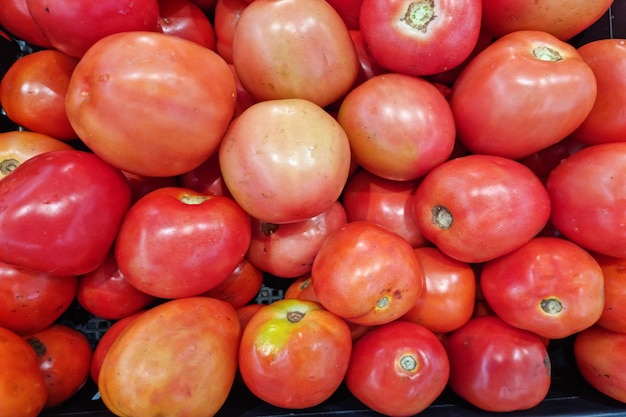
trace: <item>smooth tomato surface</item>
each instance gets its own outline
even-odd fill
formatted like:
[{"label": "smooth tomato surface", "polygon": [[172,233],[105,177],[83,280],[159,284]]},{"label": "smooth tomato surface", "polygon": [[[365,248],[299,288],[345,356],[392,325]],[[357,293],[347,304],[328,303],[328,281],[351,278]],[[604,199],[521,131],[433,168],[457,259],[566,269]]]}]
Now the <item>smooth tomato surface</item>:
[{"label": "smooth tomato surface", "polygon": [[212,24],[208,16],[197,4],[190,0],[158,0],[159,12],[159,22],[158,26],[160,31],[171,36],[177,36],[197,43],[211,50],[216,50],[216,45],[215,32]]},{"label": "smooth tomato surface", "polygon": [[598,263],[602,270],[604,285],[604,308],[600,317],[595,324],[612,331],[626,333],[626,259],[613,257],[599,254],[593,254],[593,256]]},{"label": "smooth tomato surface", "polygon": [[0,133],[0,178],[9,174],[23,162],[28,159],[41,153],[57,150],[73,150],[72,146],[60,140],[45,134],[33,132],[25,130],[16,130]]},{"label": "smooth tomato surface", "polygon": [[253,300],[262,288],[264,275],[263,271],[254,266],[248,259],[244,258],[235,268],[229,276],[218,285],[203,295],[229,302],[236,309],[244,306]]},{"label": "smooth tomato surface", "polygon": [[52,48],[52,45],[39,26],[35,22],[28,8],[27,0],[8,0],[2,2],[2,8],[0,8],[0,25],[18,39],[20,39],[42,48]]}]

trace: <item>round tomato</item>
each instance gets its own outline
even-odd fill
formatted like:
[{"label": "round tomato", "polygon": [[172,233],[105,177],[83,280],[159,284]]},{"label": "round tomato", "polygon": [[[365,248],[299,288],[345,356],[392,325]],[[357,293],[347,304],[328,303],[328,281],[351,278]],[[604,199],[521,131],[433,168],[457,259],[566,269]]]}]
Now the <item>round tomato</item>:
[{"label": "round tomato", "polygon": [[16,130],[7,132],[0,133],[0,179],[10,173],[23,162],[36,155],[46,152],[58,150],[69,150],[73,149],[69,144],[45,134],[22,130]]},{"label": "round tomato", "polygon": [[597,93],[597,86],[593,71],[585,62],[574,47],[545,32],[535,31],[518,31],[502,37],[487,47],[471,60],[458,76],[452,88],[450,100],[460,142],[473,153],[491,154],[516,159],[522,158],[547,147],[567,137],[583,122],[592,109]]},{"label": "round tomato", "polygon": [[262,271],[253,265],[248,259],[244,258],[228,277],[215,287],[203,295],[229,302],[237,309],[252,301],[262,288],[264,275]]},{"label": "round tomato", "polygon": [[199,6],[190,0],[158,0],[159,12],[159,30],[164,33],[172,36],[176,36],[193,41],[211,50],[215,50],[215,32],[212,24],[208,17]]},{"label": "round tomato", "polygon": [[604,286],[604,308],[600,317],[595,324],[612,331],[626,333],[626,258],[616,258],[599,254],[592,254],[602,270]]},{"label": "round tomato", "polygon": [[311,301],[292,299],[283,299],[263,307],[250,318],[243,332],[239,353],[239,369],[244,382],[253,394],[264,401],[279,407],[294,409],[310,407],[321,403],[329,398],[336,390],[342,382],[349,363],[352,347],[352,341],[349,328],[345,321],[323,308],[320,304]]},{"label": "round tomato", "polygon": [[79,137],[93,152],[121,170],[148,176],[173,176],[187,172],[198,166],[215,151],[233,115],[236,98],[236,84],[228,64],[213,51],[185,39],[160,33],[134,31],[111,35],[97,42],[82,58],[72,74],[66,100],[66,109],[69,120]]},{"label": "round tomato", "polygon": [[237,368],[237,353],[241,335],[241,328],[235,309],[227,302],[207,297],[189,297],[168,301],[146,311],[132,321],[119,335],[108,351],[101,366],[98,378],[98,386],[103,402],[111,412],[117,415],[166,415],[170,417],[189,417],[212,416],[222,407],[233,384]]}]

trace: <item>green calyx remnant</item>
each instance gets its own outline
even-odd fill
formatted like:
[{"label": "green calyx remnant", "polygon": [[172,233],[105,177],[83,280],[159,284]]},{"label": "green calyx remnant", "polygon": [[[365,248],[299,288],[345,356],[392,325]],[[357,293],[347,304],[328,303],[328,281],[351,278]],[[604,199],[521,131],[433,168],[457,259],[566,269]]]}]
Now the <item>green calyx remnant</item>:
[{"label": "green calyx remnant", "polygon": [[380,299],[379,299],[376,305],[376,308],[380,309],[385,308],[389,305],[389,298],[386,296],[384,296]]},{"label": "green calyx remnant", "polygon": [[402,356],[399,360],[399,364],[400,366],[404,371],[411,372],[415,371],[417,367],[417,363],[416,359],[412,356],[410,355],[404,355],[406,356]]},{"label": "green calyx remnant", "polygon": [[556,62],[563,60],[562,55],[556,50],[547,46],[538,46],[534,48],[532,52],[534,57],[538,59],[543,61]]},{"label": "green calyx remnant", "polygon": [[556,314],[560,313],[563,309],[563,305],[562,304],[558,299],[554,298],[546,298],[548,299],[543,299],[540,304],[541,308],[545,313],[550,314]]},{"label": "green calyx remnant", "polygon": [[436,226],[441,229],[446,230],[450,228],[453,222],[453,217],[449,210],[445,206],[439,205],[435,205],[437,206],[433,206],[431,210],[432,216],[431,222]]},{"label": "green calyx remnant", "polygon": [[183,195],[180,199],[180,201],[186,204],[191,205],[197,205],[202,203],[208,199],[209,197],[205,196],[187,195]]},{"label": "green calyx remnant", "polygon": [[434,7],[435,7],[435,0],[417,0],[411,3],[410,3],[404,16],[402,19],[407,25],[421,32],[426,33],[429,23],[436,18]]}]

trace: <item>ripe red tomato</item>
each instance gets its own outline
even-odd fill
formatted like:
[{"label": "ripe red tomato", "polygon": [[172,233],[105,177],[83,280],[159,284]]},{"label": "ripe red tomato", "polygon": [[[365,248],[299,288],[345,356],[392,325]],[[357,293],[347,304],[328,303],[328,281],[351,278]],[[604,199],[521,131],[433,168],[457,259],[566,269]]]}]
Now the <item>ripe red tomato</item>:
[{"label": "ripe red tomato", "polygon": [[26,0],[4,0],[0,9],[0,25],[17,38],[44,49],[53,48],[50,42],[46,37],[40,28],[35,22],[28,8]]},{"label": "ripe red tomato", "polygon": [[26,160],[41,153],[57,150],[72,150],[72,146],[62,141],[45,134],[33,132],[25,130],[18,130],[0,133],[0,179],[4,177],[14,170],[19,165]]},{"label": "ripe red tomato", "polygon": [[592,254],[602,269],[604,286],[604,308],[600,317],[595,324],[612,331],[626,333],[626,259],[622,258],[616,258],[599,254]]},{"label": "ripe red tomato", "polygon": [[117,415],[166,415],[172,417],[214,415],[223,405],[233,384],[237,367],[237,354],[241,333],[240,325],[235,309],[227,302],[207,297],[189,297],[165,302],[143,313],[128,325],[109,349],[103,361],[98,379],[98,385],[102,400],[109,410]]},{"label": "ripe red tomato", "polygon": [[546,186],[550,196],[552,207],[550,221],[559,232],[569,239],[588,250],[619,258],[626,258],[626,230],[624,226],[624,214],[626,210],[626,188],[623,181],[626,176],[626,143],[619,142],[589,146],[568,157],[553,170],[547,179]]},{"label": "ripe red tomato", "polygon": [[63,276],[83,274],[94,270],[103,262],[112,245],[123,218],[130,204],[131,193],[129,185],[122,173],[91,153],[75,150],[60,150],[37,155],[22,163],[8,176],[0,180],[0,228],[2,232],[3,243],[0,247],[0,260],[50,274]]},{"label": "ripe red tomato", "polygon": [[495,412],[504,412],[529,409],[539,404],[547,395],[551,380],[551,363],[544,342],[538,335],[509,325],[496,316],[489,315],[473,318],[462,327],[448,334],[443,340],[450,362],[450,374],[448,386],[458,395],[480,409]]},{"label": "ripe red tomato", "polygon": [[503,157],[477,154],[464,156],[444,162],[432,170],[419,184],[413,198],[415,217],[422,234],[428,240],[432,242],[447,255],[464,262],[477,263],[496,258],[521,246],[537,234],[546,224],[550,214],[550,201],[547,191],[536,175],[521,163]]},{"label": "ripe red tomato", "polygon": [[44,408],[51,408],[68,400],[79,391],[89,377],[92,353],[92,348],[86,336],[77,330],[62,324],[54,324],[44,329],[26,337],[26,341],[33,349],[37,356],[40,371],[44,377],[48,392],[47,400]]},{"label": "ripe red tomato", "polygon": [[247,325],[252,316],[258,311],[263,308],[267,304],[255,303],[251,303],[253,304],[248,304],[244,306],[237,308],[236,311],[243,331]]},{"label": "ripe red tomato", "polygon": [[35,353],[31,347],[22,337],[7,329],[0,327],[0,370],[0,405],[0,417],[37,417],[43,409],[47,400],[48,392],[44,378],[39,369],[39,364]]},{"label": "ripe red tomato", "polygon": [[340,15],[346,26],[350,30],[359,31],[359,20],[360,10],[363,0],[328,0],[328,2],[337,12]]},{"label": "ripe red tomato", "polygon": [[315,257],[311,273],[314,290],[322,305],[335,314],[351,322],[366,325],[377,325],[392,321],[403,315],[416,303],[424,285],[423,269],[410,244],[402,237],[374,223],[362,221],[348,223],[327,236]]},{"label": "ripe red tomato", "polygon": [[159,188],[170,187],[175,187],[179,185],[178,176],[160,177],[151,177],[122,171],[130,185],[132,196],[132,202],[133,204],[142,197],[150,192]]},{"label": "ripe red tomato", "polygon": [[219,153],[215,152],[199,166],[188,172],[179,176],[179,181],[181,186],[198,192],[207,195],[222,195],[231,196],[230,192],[224,183],[219,162]]},{"label": "ripe red tomato", "polygon": [[263,307],[250,318],[243,332],[239,353],[239,368],[243,381],[253,394],[264,401],[279,407],[294,409],[310,407],[321,403],[329,398],[341,384],[350,360],[352,341],[349,328],[345,321],[323,308],[320,304],[311,301],[292,299],[283,299]]},{"label": "ripe red tomato", "polygon": [[242,86],[258,101],[264,100],[297,98],[305,99],[324,107],[343,97],[354,84],[360,67],[356,51],[347,27],[335,9],[324,0],[254,0],[243,10],[234,29],[232,48],[233,63]]},{"label": "ripe red tomato", "polygon": [[473,153],[493,154],[514,159],[522,158],[558,142],[573,132],[585,119],[592,109],[597,93],[597,87],[593,71],[585,62],[574,47],[545,32],[533,31],[518,31],[501,38],[487,47],[471,60],[458,76],[453,86],[450,101],[460,142]]},{"label": "ripe red tomato", "polygon": [[72,74],[67,94],[66,109],[69,120],[79,137],[92,151],[121,170],[148,176],[173,176],[187,172],[199,165],[215,151],[232,117],[236,100],[236,84],[228,64],[213,51],[185,39],[160,33],[134,31],[111,35],[99,41],[84,55]]},{"label": "ripe red tomato", "polygon": [[233,64],[232,47],[235,26],[239,19],[243,10],[247,7],[249,1],[243,0],[217,0],[214,13],[214,28],[216,36],[216,52],[228,63]]},{"label": "ripe red tomato", "polygon": [[256,267],[245,258],[244,258],[228,277],[215,287],[203,295],[229,302],[236,310],[252,301],[262,288],[264,276],[262,271]]},{"label": "ripe red tomato", "polygon": [[354,344],[349,366],[345,378],[346,385],[354,396],[374,411],[391,416],[412,416],[421,412],[431,405],[443,391],[448,381],[450,366],[446,351],[437,336],[421,325],[400,320],[374,327],[357,340]]},{"label": "ripe red tomato", "polygon": [[446,71],[462,63],[470,54],[476,45],[481,25],[481,0],[452,1],[448,0],[430,1],[394,0],[380,1],[376,0],[363,0],[360,11],[360,29],[366,49],[374,61],[383,67],[391,71],[416,76],[430,75]]},{"label": "ripe red tomato", "polygon": [[0,326],[20,335],[24,335],[37,332],[49,326],[61,316],[71,306],[77,291],[77,276],[52,276],[16,266],[0,262]]},{"label": "ripe red tomato", "polygon": [[479,279],[483,296],[492,310],[503,320],[509,324],[535,333],[546,338],[560,339],[571,335],[593,325],[601,316],[604,306],[604,296],[603,273],[599,264],[586,250],[567,240],[554,237],[536,237],[514,251],[487,262],[483,265]]},{"label": "ripe red tomato", "polygon": [[215,32],[212,24],[207,15],[197,4],[190,0],[158,0],[159,16],[158,26],[160,31],[171,36],[177,36],[197,43],[211,50],[216,50],[216,45]]},{"label": "ripe red tomato", "polygon": [[376,76],[350,91],[343,100],[336,118],[346,132],[351,146],[353,158],[358,165],[381,177],[394,180],[414,180],[423,176],[434,167],[449,158],[453,149],[455,140],[455,131],[454,120],[450,106],[440,91],[429,82],[421,78],[392,73]]}]

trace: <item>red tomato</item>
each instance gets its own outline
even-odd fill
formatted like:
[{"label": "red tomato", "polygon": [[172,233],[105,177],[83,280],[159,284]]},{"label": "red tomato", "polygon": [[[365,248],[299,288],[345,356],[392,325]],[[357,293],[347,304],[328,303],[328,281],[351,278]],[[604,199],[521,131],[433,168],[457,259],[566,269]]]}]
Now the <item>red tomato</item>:
[{"label": "red tomato", "polygon": [[423,176],[434,167],[448,159],[454,147],[455,137],[454,119],[448,102],[438,89],[423,79],[400,74],[383,74],[372,78],[349,92],[341,104],[337,119],[346,132],[351,146],[353,158],[358,165],[381,177],[394,180],[414,180]]},{"label": "red tomato", "polygon": [[39,364],[34,351],[26,341],[15,333],[7,329],[0,327],[0,370],[0,405],[0,417],[37,417],[43,409],[47,400],[48,392],[44,378],[39,369]]},{"label": "red tomato", "polygon": [[110,348],[103,361],[98,379],[98,386],[103,402],[111,412],[117,415],[166,415],[170,417],[195,416],[212,416],[222,407],[232,386],[237,371],[237,354],[241,333],[239,321],[235,310],[229,303],[208,297],[188,297],[163,303],[143,313],[128,325]]},{"label": "red tomato", "polygon": [[568,40],[589,27],[607,11],[613,2],[612,0],[551,0],[539,2],[531,2],[524,0],[483,0],[483,10],[482,21],[485,28],[499,38],[513,31],[526,30],[539,30],[551,33],[562,40]]},{"label": "red tomato", "polygon": [[18,39],[22,40],[42,48],[52,48],[51,44],[40,28],[35,22],[28,8],[26,0],[4,0],[0,9],[0,25]]},{"label": "red tomato", "polygon": [[450,102],[456,123],[458,138],[463,145],[473,153],[493,154],[514,159],[522,158],[547,147],[563,139],[575,130],[585,119],[593,107],[597,92],[596,81],[592,70],[583,60],[574,47],[545,32],[533,31],[518,31],[510,34],[494,42],[473,58],[458,76],[453,86]]},{"label": "red tomato", "polygon": [[155,190],[137,201],[129,210],[120,228],[115,245],[115,257],[120,271],[131,285],[141,291],[159,298],[177,298],[198,295],[212,289],[225,280],[243,259],[250,243],[251,231],[249,216],[230,198],[225,196],[208,196],[183,188],[169,187]]},{"label": "red tomato", "polygon": [[360,69],[356,80],[355,81],[354,86],[358,86],[367,80],[375,76],[388,72],[373,61],[365,49],[361,33],[359,30],[350,30],[349,32],[355,47],[360,65]]},{"label": "red tomato", "polygon": [[216,45],[215,32],[212,24],[208,17],[197,4],[190,0],[158,0],[159,14],[159,30],[164,33],[169,35],[176,36],[195,42],[211,50],[216,50]]},{"label": "red tomato", "polygon": [[264,401],[279,407],[294,409],[310,407],[321,403],[329,398],[337,389],[343,380],[350,358],[352,343],[349,328],[345,322],[315,302],[295,299],[283,299],[261,308],[249,320],[243,332],[239,353],[239,369],[244,382],[253,394]]},{"label": "red tomato", "polygon": [[222,141],[219,153],[219,159],[223,179],[235,200],[253,217],[271,223],[289,223],[304,220],[321,214],[336,202],[348,178],[350,167],[350,145],[345,132],[334,118],[317,105],[307,100],[299,99],[286,99],[259,102],[251,106],[233,121]]},{"label": "red tomato", "polygon": [[574,355],[577,367],[583,377],[589,384],[602,393],[618,401],[626,404],[626,334],[611,331],[598,326],[593,326],[578,333],[574,342]]},{"label": "red tomato", "polygon": [[481,25],[481,0],[450,0],[428,1],[396,0],[364,0],[361,5],[360,18],[360,29],[366,49],[376,63],[391,71],[416,76],[430,75],[446,71],[462,63],[470,54],[476,45]]},{"label": "red tomato", "polygon": [[424,285],[423,269],[410,244],[400,236],[374,223],[362,221],[348,223],[327,236],[315,257],[311,274],[313,286],[316,294],[323,306],[337,315],[351,322],[366,325],[377,325],[392,321],[403,315],[416,303]]},{"label": "red tomato", "polygon": [[77,393],[87,380],[89,376],[92,353],[92,348],[86,336],[77,330],[62,324],[54,324],[25,338],[35,352],[39,363],[39,368],[45,379],[48,392],[45,408],[50,408],[65,402]]},{"label": "red tomato", "polygon": [[58,139],[75,139],[76,135],[68,119],[65,109],[65,101],[71,75],[78,62],[77,59],[55,50],[41,50],[24,56],[12,65],[0,82],[0,101],[8,117],[17,124],[35,132],[42,133]]},{"label": "red tomato", "polygon": [[600,317],[595,324],[612,331],[626,333],[626,259],[622,258],[616,258],[604,255],[596,254],[592,254],[602,269],[604,285],[604,308]]},{"label": "red tomato", "polygon": [[529,409],[539,404],[547,395],[551,380],[551,363],[544,343],[538,335],[509,325],[496,316],[490,315],[473,318],[460,328],[447,335],[443,340],[450,362],[450,376],[448,386],[459,396],[480,409],[493,412],[504,412]]},{"label": "red tomato", "polygon": [[322,107],[329,105],[344,96],[354,84],[360,67],[356,51],[347,27],[338,13],[325,0],[255,0],[243,10],[235,27],[232,45],[233,63],[242,85],[257,101],[275,99],[299,98],[308,100]]},{"label": "red tomato", "polygon": [[120,271],[112,251],[110,251],[103,263],[95,270],[80,277],[76,294],[76,298],[79,304],[87,311],[102,319],[116,320],[134,313],[146,307],[157,299],[153,296],[148,294],[132,286]]},{"label": "red tomato", "polygon": [[480,276],[480,282],[482,293],[491,309],[503,320],[509,324],[535,333],[546,338],[558,339],[566,337],[593,325],[601,316],[604,306],[604,290],[602,269],[595,259],[586,251],[577,245],[567,240],[554,237],[538,237],[532,239],[520,248],[484,264]]},{"label": "red tomato", "polygon": [[588,146],[581,142],[571,135],[556,143],[517,161],[520,162],[532,170],[544,183],[551,171],[565,159],[581,149]]},{"label": "red tomato", "polygon": [[60,51],[74,57],[79,58],[94,44],[99,40],[109,35],[121,32],[134,31],[156,31],[158,27],[159,10],[157,0],[110,0],[105,2],[91,3],[78,2],[71,0],[26,0],[27,5],[33,19],[53,46]]},{"label": "red tomato", "polygon": [[77,290],[77,278],[73,276],[63,276],[55,277],[42,273],[0,262],[0,326],[21,335],[37,332],[49,326],[55,321],[69,308],[73,301]]},{"label": "red tomato", "polygon": [[619,258],[626,258],[626,230],[624,226],[624,214],[626,210],[626,187],[624,181],[626,177],[626,143],[619,142],[589,146],[575,153],[562,162],[552,171],[547,180],[546,185],[552,204],[552,208],[550,220],[556,229],[569,239],[588,250]]},{"label": "red tomato", "polygon": [[548,194],[538,177],[522,164],[503,157],[486,155],[467,155],[443,163],[428,173],[418,186],[413,199],[416,220],[423,236],[449,256],[464,262],[477,263],[496,258],[521,246],[537,234],[546,224],[550,214],[550,202]]},{"label": "red tomato", "polygon": [[10,175],[0,180],[0,228],[2,232],[3,243],[0,247],[0,260],[50,274],[63,276],[83,274],[94,270],[103,262],[112,245],[123,218],[130,204],[131,193],[128,183],[120,171],[112,167],[91,153],[74,150],[60,150],[37,155],[19,165]]},{"label": "red tomato", "polygon": [[253,315],[258,311],[263,308],[266,304],[257,303],[253,303],[237,308],[236,311],[243,331],[247,325]]},{"label": "red tomato", "polygon": [[177,176],[163,177],[150,177],[127,172],[123,172],[131,187],[132,197],[132,202],[133,204],[142,197],[150,192],[159,188],[170,187],[175,187],[179,185]]},{"label": "red tomato", "polygon": [[227,63],[232,64],[233,60],[232,53],[232,46],[235,27],[240,17],[242,12],[248,6],[248,1],[244,0],[216,0],[214,16],[214,28],[216,36],[216,51]]},{"label": "red tomato", "polygon": [[414,250],[424,270],[425,286],[417,302],[401,319],[419,324],[436,333],[446,333],[457,329],[467,322],[473,315],[476,296],[476,278],[473,268],[468,264],[451,258],[435,247],[421,247]]},{"label": "red tomato", "polygon": [[314,301],[320,303],[319,299],[316,294],[314,288],[312,284],[311,274],[309,273],[295,279],[287,288],[284,293],[283,298],[288,299],[294,298],[304,300]]},{"label": "red tomato", "polygon": [[358,31],[359,29],[359,22],[360,10],[363,0],[327,0],[330,5],[334,8],[341,17],[345,24],[348,29]]},{"label": "red tomato", "polygon": [[578,48],[578,52],[593,71],[597,82],[597,97],[591,112],[579,127],[572,133],[573,137],[587,144],[595,144],[611,142],[620,142],[625,140],[624,135],[626,128],[626,114],[622,111],[626,105],[626,80],[621,76],[626,70],[626,39],[602,39],[585,44]]},{"label": "red tomato", "polygon": [[219,162],[219,152],[213,154],[199,166],[188,172],[179,176],[180,185],[184,187],[206,195],[220,195],[231,196],[230,192],[224,183]]},{"label": "red tomato", "polygon": [[443,391],[448,381],[450,366],[446,351],[437,336],[421,325],[404,321],[395,321],[371,329],[355,342],[345,380],[348,389],[354,396],[374,411],[390,416],[412,416],[421,412],[431,405]]},{"label": "red tomato", "polygon": [[94,152],[113,165],[124,171],[147,176],[173,176],[187,172],[199,165],[215,151],[232,117],[236,100],[236,84],[230,68],[222,58],[214,52],[191,41],[161,33],[139,32],[126,32],[108,36],[89,49],[76,67],[70,80],[66,103],[67,115],[78,136]]},{"label": "red tomato", "polygon": [[233,305],[237,309],[252,301],[261,289],[264,277],[263,272],[246,259],[244,258],[228,277],[215,287],[204,294],[204,295],[226,301]]},{"label": "red tomato", "polygon": [[19,165],[26,160],[34,156],[45,152],[57,150],[69,150],[74,149],[69,144],[47,135],[39,133],[23,130],[0,133],[0,179],[4,177],[14,170]]}]

